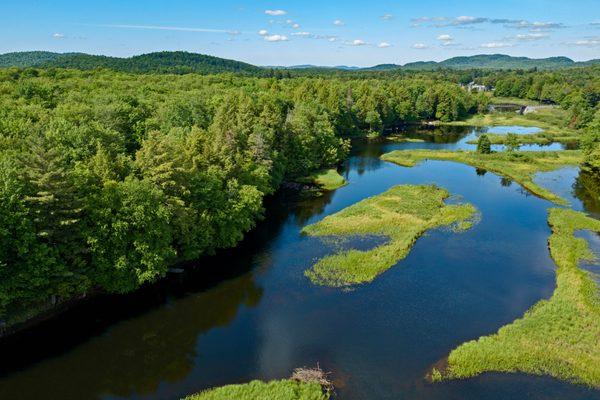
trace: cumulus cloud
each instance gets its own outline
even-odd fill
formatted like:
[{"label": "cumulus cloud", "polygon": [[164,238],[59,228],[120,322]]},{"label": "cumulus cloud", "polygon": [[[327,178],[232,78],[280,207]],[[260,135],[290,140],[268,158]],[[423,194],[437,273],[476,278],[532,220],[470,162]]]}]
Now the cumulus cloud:
[{"label": "cumulus cloud", "polygon": [[383,42],[379,43],[377,47],[382,48],[387,48],[391,47],[391,44],[387,42]]},{"label": "cumulus cloud", "polygon": [[389,14],[385,14],[380,17],[382,20],[387,21],[394,19],[394,16],[395,15],[387,13]]},{"label": "cumulus cloud", "polygon": [[287,12],[283,10],[278,9],[276,10],[265,10],[265,14],[272,16],[282,16],[287,14]]},{"label": "cumulus cloud", "polygon": [[364,40],[358,39],[356,39],[351,42],[352,47],[353,46],[363,46],[367,44]]},{"label": "cumulus cloud", "polygon": [[427,49],[428,47],[428,46],[422,43],[416,43],[412,45],[412,48],[415,49]]},{"label": "cumulus cloud", "polygon": [[61,33],[56,33],[52,34],[52,37],[56,39],[61,39],[65,38],[65,35]]},{"label": "cumulus cloud", "polygon": [[262,29],[258,31],[258,33],[260,36],[264,36],[263,37],[268,35],[268,31],[264,29]]},{"label": "cumulus cloud", "polygon": [[513,47],[513,44],[505,42],[492,42],[488,43],[484,43],[479,46],[482,48],[490,48],[488,49],[502,48]]},{"label": "cumulus cloud", "polygon": [[312,37],[312,34],[310,32],[302,31],[300,32],[295,32],[290,35],[294,36],[305,37],[305,38],[310,37]]},{"label": "cumulus cloud", "polygon": [[297,29],[301,28],[299,27],[301,26],[297,23],[293,23],[295,24],[292,24],[292,28]]},{"label": "cumulus cloud", "polygon": [[337,19],[333,21],[333,24],[337,26],[341,26],[345,25],[345,22],[339,19]]},{"label": "cumulus cloud", "polygon": [[453,37],[451,35],[447,34],[442,34],[437,37],[437,40],[445,42],[449,42],[453,40]]},{"label": "cumulus cloud", "polygon": [[275,34],[274,35],[270,35],[264,36],[265,41],[270,42],[280,42],[287,41],[289,40],[287,36],[283,35]]}]

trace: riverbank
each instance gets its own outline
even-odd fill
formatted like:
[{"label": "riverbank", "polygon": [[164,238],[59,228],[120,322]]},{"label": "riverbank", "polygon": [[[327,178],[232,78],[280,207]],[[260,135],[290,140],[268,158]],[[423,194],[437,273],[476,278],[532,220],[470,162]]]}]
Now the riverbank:
[{"label": "riverbank", "polygon": [[473,166],[482,170],[489,171],[513,180],[535,195],[561,205],[567,205],[566,201],[557,195],[535,183],[533,179],[536,173],[552,171],[570,165],[579,165],[582,160],[582,153],[578,151],[536,152],[524,152],[481,154],[473,152],[458,151],[416,150],[399,150],[382,155],[381,159],[406,167],[412,167],[427,159],[457,162]]},{"label": "riverbank", "polygon": [[476,210],[471,204],[455,205],[447,205],[444,201],[451,195],[446,190],[433,185],[425,186],[399,185],[379,195],[366,199],[303,229],[302,233],[313,236],[324,236],[375,235],[387,237],[389,241],[369,251],[345,250],[321,259],[304,274],[316,285],[342,287],[371,282],[406,256],[417,239],[428,230],[442,226],[455,224],[456,230],[470,229]]},{"label": "riverbank", "polygon": [[500,329],[498,333],[465,343],[451,352],[444,370],[433,369],[429,376],[434,380],[466,378],[490,371],[507,372],[521,372],[538,375],[548,375],[561,379],[600,388],[600,299],[597,286],[588,272],[577,267],[581,261],[594,259],[587,242],[575,236],[576,231],[587,230],[600,233],[600,221],[587,217],[584,213],[555,208],[550,210],[548,222],[552,230],[548,243],[551,255],[557,266],[556,275],[556,289],[550,300],[542,300],[525,313],[524,317]]}]

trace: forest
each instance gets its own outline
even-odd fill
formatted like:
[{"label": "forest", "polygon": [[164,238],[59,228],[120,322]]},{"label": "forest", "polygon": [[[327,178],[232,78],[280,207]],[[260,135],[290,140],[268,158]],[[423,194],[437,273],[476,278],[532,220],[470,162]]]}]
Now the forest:
[{"label": "forest", "polygon": [[340,162],[347,156],[353,136],[376,136],[392,128],[422,121],[456,121],[487,110],[489,96],[466,92],[457,83],[473,78],[497,87],[497,95],[551,100],[571,111],[571,124],[587,133],[582,143],[587,159],[585,167],[599,173],[600,114],[597,110],[600,88],[596,67],[568,72],[531,73],[466,71],[443,71],[405,75],[383,73],[370,78],[347,76],[296,77],[287,79],[248,77],[231,74],[204,75],[134,74],[107,70],[27,69],[9,68],[0,71],[0,317],[10,324],[57,303],[97,292],[126,293],[163,276],[171,265],[236,245],[263,215],[263,200],[283,184]]},{"label": "forest", "polygon": [[351,136],[378,133],[401,124],[432,119],[452,121],[483,109],[485,98],[469,94],[454,84],[424,76],[418,79],[344,79],[302,78],[292,79],[254,78],[231,75],[135,75],[106,70],[14,69],[0,70],[0,315],[9,323],[23,318],[36,310],[94,292],[125,293],[164,275],[170,265],[235,245],[263,214],[263,199],[278,189],[282,182],[298,178],[345,159]]}]

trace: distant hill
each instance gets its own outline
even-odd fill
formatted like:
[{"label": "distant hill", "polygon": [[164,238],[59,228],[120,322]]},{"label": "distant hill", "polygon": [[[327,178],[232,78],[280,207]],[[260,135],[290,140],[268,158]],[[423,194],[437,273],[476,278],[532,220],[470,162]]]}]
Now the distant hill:
[{"label": "distant hill", "polygon": [[516,57],[499,54],[491,55],[477,55],[471,56],[455,57],[439,62],[418,62],[405,64],[402,68],[412,70],[428,70],[441,68],[458,69],[529,69],[533,68],[544,69],[558,69],[578,66],[585,63],[577,63],[571,59],[566,57],[554,57],[538,59],[534,59],[526,57]]},{"label": "distant hill", "polygon": [[82,69],[108,68],[120,71],[141,73],[152,72],[181,73],[213,73],[230,72],[256,74],[261,73],[264,69],[246,63],[200,54],[179,51],[170,53],[165,51],[124,58],[78,53],[26,52],[0,54],[0,66],[5,67],[13,66],[22,67],[52,67]]},{"label": "distant hill", "polygon": [[75,53],[56,53],[44,51],[30,51],[26,52],[18,52],[2,54],[0,56],[0,67],[27,67],[36,66],[46,62],[50,62],[62,57],[70,56]]},{"label": "distant hill", "polygon": [[354,71],[382,71],[405,70],[422,71],[442,69],[530,69],[535,68],[546,70],[595,65],[600,65],[600,59],[583,62],[576,62],[566,57],[555,57],[536,59],[498,54],[455,57],[440,62],[430,61],[422,61],[409,63],[402,66],[395,64],[382,64],[364,68],[349,66],[339,66],[327,67],[306,64],[288,67],[259,67],[243,62],[206,55],[180,51],[170,52],[158,52],[124,58],[78,53],[57,53],[41,51],[8,53],[0,55],[0,67],[52,67],[82,69],[106,68],[125,72],[144,73],[201,73],[206,74],[228,72],[240,73],[252,75],[266,75],[270,69],[301,71],[308,74],[333,73],[342,73]]}]

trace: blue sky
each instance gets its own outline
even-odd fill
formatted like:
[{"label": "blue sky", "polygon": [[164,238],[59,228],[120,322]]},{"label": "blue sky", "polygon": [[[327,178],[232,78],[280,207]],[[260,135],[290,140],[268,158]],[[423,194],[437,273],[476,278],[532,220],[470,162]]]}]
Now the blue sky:
[{"label": "blue sky", "polygon": [[119,56],[127,56],[161,50],[184,50],[240,60],[259,65],[293,65],[302,64],[367,66],[384,63],[403,63],[421,60],[442,60],[453,56],[489,53],[499,53],[537,58],[564,55],[580,61],[600,57],[600,0],[510,0],[444,1],[430,0],[408,1],[374,0],[319,1],[311,0],[248,1],[238,0],[198,1],[119,0],[85,1],[64,0],[46,1],[27,0],[17,1],[4,0],[0,6],[0,53],[29,50],[72,51]]}]

